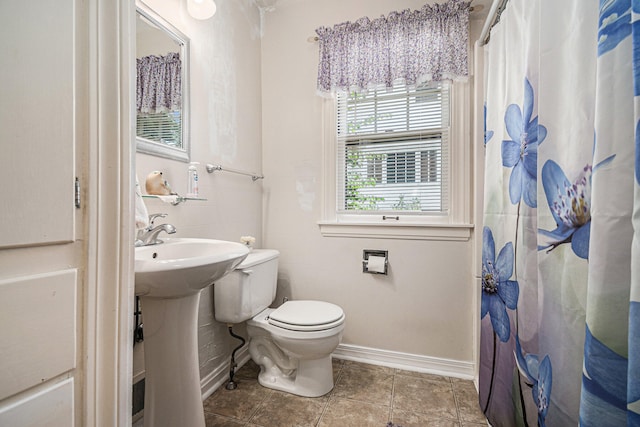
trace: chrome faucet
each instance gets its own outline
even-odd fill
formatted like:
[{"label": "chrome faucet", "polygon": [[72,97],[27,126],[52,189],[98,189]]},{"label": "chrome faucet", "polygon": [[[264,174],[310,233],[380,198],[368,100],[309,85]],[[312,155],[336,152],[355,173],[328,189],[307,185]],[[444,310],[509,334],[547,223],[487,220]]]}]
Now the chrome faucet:
[{"label": "chrome faucet", "polygon": [[163,241],[157,238],[158,234],[163,231],[168,234],[172,234],[176,233],[176,228],[170,224],[161,224],[154,227],[154,220],[159,217],[163,218],[167,216],[166,214],[151,214],[149,217],[149,226],[138,231],[135,243],[135,247],[153,245],[162,243]]}]

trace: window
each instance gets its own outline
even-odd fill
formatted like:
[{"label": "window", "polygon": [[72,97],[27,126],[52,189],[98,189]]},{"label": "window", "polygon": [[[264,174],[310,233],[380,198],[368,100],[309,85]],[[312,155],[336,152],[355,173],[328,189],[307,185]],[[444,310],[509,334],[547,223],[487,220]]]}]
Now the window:
[{"label": "window", "polygon": [[163,143],[173,147],[182,147],[182,115],[180,110],[157,113],[138,113],[136,120],[136,135],[149,140]]},{"label": "window", "polygon": [[444,83],[440,86],[371,90],[365,94],[349,93],[336,94],[335,98],[326,98],[323,104],[323,180],[322,217],[318,223],[322,236],[333,237],[452,241],[469,241],[473,227],[470,221],[475,208],[471,182],[475,161],[482,167],[482,160],[473,154],[477,147],[471,144],[472,113],[470,85],[464,81],[453,84]]},{"label": "window", "polygon": [[365,94],[355,93],[338,93],[336,110],[337,136],[336,164],[337,176],[336,209],[338,214],[381,215],[447,215],[449,208],[448,186],[449,168],[449,84],[443,83],[436,86],[426,86],[413,89],[401,86],[390,89],[372,90]]}]

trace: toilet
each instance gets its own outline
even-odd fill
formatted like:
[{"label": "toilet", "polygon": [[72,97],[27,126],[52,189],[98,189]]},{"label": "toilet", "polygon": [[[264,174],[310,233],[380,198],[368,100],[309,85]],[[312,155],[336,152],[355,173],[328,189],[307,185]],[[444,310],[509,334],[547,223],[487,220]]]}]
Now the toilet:
[{"label": "toilet", "polygon": [[326,302],[310,300],[287,301],[277,308],[268,308],[275,299],[276,290],[279,252],[271,249],[254,249],[236,269],[214,284],[214,308],[216,320],[230,325],[247,321],[247,331],[249,338],[249,353],[254,362],[260,366],[259,382],[262,386],[306,397],[319,397],[331,391],[334,386],[331,355],[341,341],[345,318],[344,312],[339,306]]}]

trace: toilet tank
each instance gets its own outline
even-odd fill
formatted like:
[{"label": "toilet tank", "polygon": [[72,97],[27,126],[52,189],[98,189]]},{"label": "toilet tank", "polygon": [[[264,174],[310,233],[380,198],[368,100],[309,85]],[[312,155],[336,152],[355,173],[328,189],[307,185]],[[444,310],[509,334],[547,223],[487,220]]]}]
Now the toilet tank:
[{"label": "toilet tank", "polygon": [[236,269],[221,279],[214,283],[214,314],[217,321],[228,323],[239,323],[249,319],[271,305],[275,298],[276,292],[279,251],[271,249],[254,249]]}]

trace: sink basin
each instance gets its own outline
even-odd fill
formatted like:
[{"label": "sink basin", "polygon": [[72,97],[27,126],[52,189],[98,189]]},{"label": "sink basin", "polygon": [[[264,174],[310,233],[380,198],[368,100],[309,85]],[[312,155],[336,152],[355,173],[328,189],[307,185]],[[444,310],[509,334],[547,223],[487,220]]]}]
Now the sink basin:
[{"label": "sink basin", "polygon": [[166,238],[162,244],[135,248],[135,295],[162,298],[173,298],[197,293],[201,290],[232,271],[249,253],[248,247],[240,243],[218,240],[191,238]]}]

